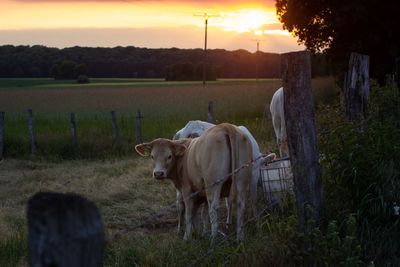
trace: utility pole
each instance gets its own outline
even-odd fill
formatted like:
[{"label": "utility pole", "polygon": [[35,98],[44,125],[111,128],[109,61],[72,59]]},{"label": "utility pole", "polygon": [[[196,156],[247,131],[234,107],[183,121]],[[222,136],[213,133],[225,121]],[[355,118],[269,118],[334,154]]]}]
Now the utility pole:
[{"label": "utility pole", "polygon": [[259,50],[260,42],[264,42],[266,40],[257,39],[253,39],[250,41],[252,41],[256,42],[257,46],[256,55],[256,81],[258,81],[259,71]]},{"label": "utility pole", "polygon": [[205,34],[204,51],[203,70],[203,86],[207,85],[206,84],[206,70],[207,52],[207,33],[208,23],[208,19],[212,17],[218,17],[221,15],[217,14],[212,14],[204,12],[202,13],[195,13],[194,16],[200,16],[204,18],[205,20]]}]

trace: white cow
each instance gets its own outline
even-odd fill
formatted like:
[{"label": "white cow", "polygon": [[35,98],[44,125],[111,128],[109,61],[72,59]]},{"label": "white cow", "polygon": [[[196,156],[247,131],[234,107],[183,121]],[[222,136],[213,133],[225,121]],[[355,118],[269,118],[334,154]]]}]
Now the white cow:
[{"label": "white cow", "polygon": [[[258,159],[253,163],[252,170],[252,175],[250,185],[250,198],[251,196],[253,214],[254,216],[258,215],[257,206],[257,187],[260,176],[260,166],[268,160],[276,155],[272,154],[262,158],[259,146],[253,136],[245,126],[239,126],[240,130],[248,137],[251,143],[252,147],[252,159]],[[180,130],[175,134],[174,139],[191,138],[201,136],[206,130],[215,126],[214,124],[198,120],[193,121],[189,121],[184,128]],[[176,201],[177,209],[179,217],[178,222],[178,231],[180,231],[180,228],[183,221],[184,210],[184,206],[182,196],[178,190],[177,192]],[[232,220],[231,215],[232,215],[231,210],[232,208],[230,203],[226,200],[228,211],[227,224],[231,224]]]},{"label": "white cow", "polygon": [[271,101],[270,106],[270,110],[272,118],[272,122],[274,129],[277,141],[278,146],[280,151],[280,157],[282,158],[288,156],[287,138],[285,120],[284,109],[284,91],[282,86],[274,94]]}]

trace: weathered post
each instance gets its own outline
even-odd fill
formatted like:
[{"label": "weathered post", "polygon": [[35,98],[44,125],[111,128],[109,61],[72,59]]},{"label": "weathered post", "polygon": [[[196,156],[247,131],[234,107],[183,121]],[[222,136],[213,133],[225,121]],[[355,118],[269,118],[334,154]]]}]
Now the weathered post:
[{"label": "weathered post", "polygon": [[322,186],[318,156],[314,108],[311,87],[311,60],[309,51],[287,53],[282,55],[282,70],[284,93],[284,108],[287,132],[287,137],[290,159],[293,173],[294,189],[298,211],[300,228],[306,232],[307,213],[306,208],[309,204],[313,210],[312,218],[317,222],[320,218],[322,207]]},{"label": "weathered post", "polygon": [[31,154],[30,155],[32,159],[35,155],[36,150],[35,137],[34,132],[33,117],[33,113],[32,109],[28,109],[28,127],[30,143],[31,150]]},{"label": "weathered post", "polygon": [[208,106],[207,121],[207,122],[212,123],[216,124],[215,123],[215,121],[213,107],[213,101],[209,101]]},{"label": "weathered post", "polygon": [[75,115],[74,113],[70,113],[70,125],[71,137],[73,146],[77,146],[77,139],[76,122]]},{"label": "weathered post", "polygon": [[4,153],[4,112],[2,111],[0,111],[0,160],[3,159]]},{"label": "weathered post", "polygon": [[95,267],[102,266],[102,260],[105,244],[104,228],[100,213],[98,209],[94,203],[81,196],[74,194],[67,194],[47,192],[39,192],[29,199],[27,205],[27,223],[28,233],[27,238],[29,266],[63,266],[86,267]]},{"label": "weathered post", "polygon": [[395,62],[395,80],[397,87],[399,87],[400,89],[400,57],[396,57]]},{"label": "weathered post", "polygon": [[142,129],[141,125],[142,121],[141,121],[143,117],[141,114],[140,108],[139,110],[138,108],[135,122],[135,128],[136,144],[141,144],[142,142]]},{"label": "weathered post", "polygon": [[121,146],[121,141],[118,127],[116,118],[115,113],[114,111],[111,111],[112,127],[115,143],[117,146]]},{"label": "weathered post", "polygon": [[355,120],[360,117],[365,117],[367,110],[368,100],[370,91],[369,76],[369,56],[356,53],[351,53],[349,62],[348,71],[345,76],[344,87],[344,107],[347,119],[351,121]]}]

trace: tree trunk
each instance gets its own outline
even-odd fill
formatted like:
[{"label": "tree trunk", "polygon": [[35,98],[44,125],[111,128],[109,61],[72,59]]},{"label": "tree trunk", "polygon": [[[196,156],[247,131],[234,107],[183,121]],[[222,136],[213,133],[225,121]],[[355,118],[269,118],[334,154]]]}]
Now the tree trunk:
[{"label": "tree trunk", "polygon": [[355,53],[351,53],[349,63],[348,71],[345,76],[344,87],[344,106],[347,119],[351,121],[355,120],[361,116],[362,118],[366,116],[369,95],[370,91],[369,78],[369,56]]},{"label": "tree trunk", "polygon": [[300,228],[306,232],[307,213],[306,206],[310,205],[313,210],[312,216],[315,221],[319,223],[322,207],[322,196],[323,192],[320,174],[320,170],[315,123],[315,118],[312,93],[311,88],[311,62],[310,53],[306,51],[299,52],[287,53],[282,55],[282,69],[284,93],[284,108],[287,132],[287,138],[291,165],[293,173],[294,189],[298,210]]}]

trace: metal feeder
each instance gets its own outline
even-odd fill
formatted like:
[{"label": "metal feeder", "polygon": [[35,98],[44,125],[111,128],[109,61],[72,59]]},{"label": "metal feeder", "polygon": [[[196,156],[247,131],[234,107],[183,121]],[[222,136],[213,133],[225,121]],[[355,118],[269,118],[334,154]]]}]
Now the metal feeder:
[{"label": "metal feeder", "polygon": [[264,198],[266,205],[277,205],[281,204],[285,197],[293,192],[293,176],[290,165],[290,162],[288,158],[284,158],[282,159],[276,160],[260,168],[261,176],[261,180],[264,194]]}]

